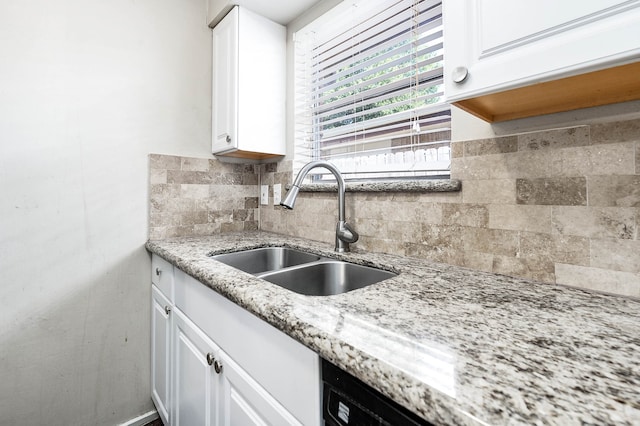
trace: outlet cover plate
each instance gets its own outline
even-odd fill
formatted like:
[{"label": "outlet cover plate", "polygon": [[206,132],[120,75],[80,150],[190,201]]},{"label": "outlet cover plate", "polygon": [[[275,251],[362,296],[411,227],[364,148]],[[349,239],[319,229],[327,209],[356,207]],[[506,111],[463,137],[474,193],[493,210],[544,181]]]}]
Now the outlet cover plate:
[{"label": "outlet cover plate", "polygon": [[281,184],[274,184],[273,187],[273,191],[274,205],[278,206],[280,204],[281,200]]},{"label": "outlet cover plate", "polygon": [[267,185],[261,185],[260,197],[260,201],[261,205],[268,205],[268,190],[269,186]]}]

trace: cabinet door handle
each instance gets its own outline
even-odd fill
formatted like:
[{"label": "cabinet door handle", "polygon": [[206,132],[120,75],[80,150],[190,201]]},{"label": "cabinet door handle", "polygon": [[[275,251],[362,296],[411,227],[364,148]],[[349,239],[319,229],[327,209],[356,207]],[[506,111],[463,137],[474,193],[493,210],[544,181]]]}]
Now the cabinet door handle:
[{"label": "cabinet door handle", "polygon": [[206,356],[206,360],[208,364],[209,365],[213,365],[216,361],[214,355],[211,353],[207,353]]},{"label": "cabinet door handle", "polygon": [[221,362],[217,360],[214,360],[214,368],[216,373],[219,374],[222,372],[223,366]]},{"label": "cabinet door handle", "polygon": [[459,66],[461,67],[456,67],[452,72],[452,78],[455,83],[461,83],[465,81],[469,74],[468,69],[463,66]]},{"label": "cabinet door handle", "polygon": [[231,138],[228,134],[226,137],[226,141],[229,145],[231,142]]},{"label": "cabinet door handle", "polygon": [[159,276],[161,275],[162,271],[161,269],[157,267],[155,270],[156,275]]},{"label": "cabinet door handle", "polygon": [[171,309],[168,305],[164,307],[164,310],[167,315],[169,315],[171,311]]}]

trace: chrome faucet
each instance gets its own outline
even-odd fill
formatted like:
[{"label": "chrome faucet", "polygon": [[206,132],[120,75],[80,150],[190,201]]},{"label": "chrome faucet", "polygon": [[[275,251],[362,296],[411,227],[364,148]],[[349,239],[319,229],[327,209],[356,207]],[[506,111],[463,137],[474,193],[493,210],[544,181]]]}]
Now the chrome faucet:
[{"label": "chrome faucet", "polygon": [[324,161],[312,161],[304,166],[297,175],[291,187],[280,205],[288,209],[293,209],[302,182],[311,169],[320,167],[328,170],[335,176],[338,186],[338,205],[339,213],[338,222],[336,227],[335,252],[350,252],[349,244],[357,241],[359,237],[358,233],[345,221],[345,182],[339,170],[331,163]]}]

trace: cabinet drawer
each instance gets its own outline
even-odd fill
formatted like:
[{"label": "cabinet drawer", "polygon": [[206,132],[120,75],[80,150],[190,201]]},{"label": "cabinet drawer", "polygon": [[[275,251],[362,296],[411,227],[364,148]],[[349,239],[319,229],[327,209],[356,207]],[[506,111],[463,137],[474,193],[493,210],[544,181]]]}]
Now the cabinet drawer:
[{"label": "cabinet drawer", "polygon": [[174,301],[174,268],[169,262],[154,254],[152,257],[152,283],[156,285],[161,292],[172,302]]}]

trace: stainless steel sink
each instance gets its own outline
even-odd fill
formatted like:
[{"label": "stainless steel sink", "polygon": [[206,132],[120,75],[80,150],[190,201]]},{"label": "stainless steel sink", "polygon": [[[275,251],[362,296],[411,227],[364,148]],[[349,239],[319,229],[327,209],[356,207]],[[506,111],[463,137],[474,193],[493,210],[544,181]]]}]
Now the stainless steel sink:
[{"label": "stainless steel sink", "polygon": [[339,294],[365,287],[395,276],[398,274],[378,269],[336,260],[286,247],[265,247],[237,252],[213,255],[213,259],[263,279],[277,285],[300,294],[316,296],[325,296]]},{"label": "stainless steel sink", "polygon": [[394,273],[374,268],[338,261],[327,260],[258,275],[263,279],[287,289],[304,295],[321,296],[334,295],[365,287],[397,275]]},{"label": "stainless steel sink", "polygon": [[266,247],[237,252],[215,255],[211,258],[243,271],[253,274],[257,274],[268,271],[274,271],[289,267],[321,260],[320,256],[285,247]]}]

